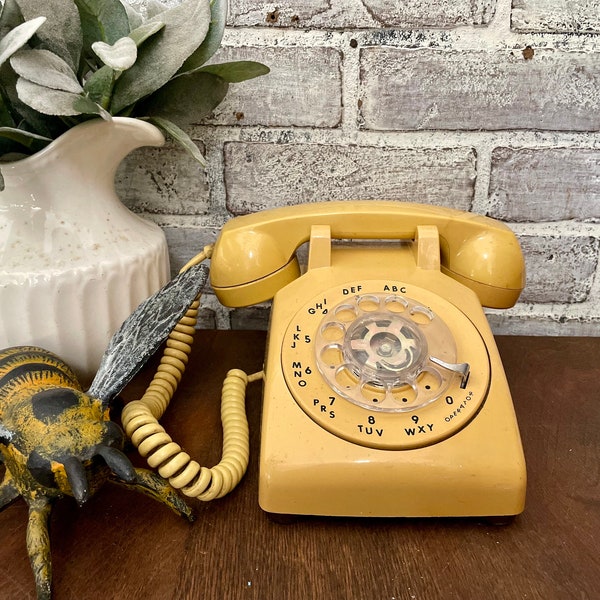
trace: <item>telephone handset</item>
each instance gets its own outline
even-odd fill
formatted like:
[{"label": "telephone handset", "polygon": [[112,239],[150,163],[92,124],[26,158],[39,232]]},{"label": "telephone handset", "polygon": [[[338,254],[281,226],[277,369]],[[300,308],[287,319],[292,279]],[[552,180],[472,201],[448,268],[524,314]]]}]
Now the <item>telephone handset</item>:
[{"label": "telephone handset", "polygon": [[[395,202],[349,201],[290,206],[236,218],[226,224],[211,252],[211,284],[222,304],[238,307],[273,299],[265,366],[260,461],[259,504],[270,513],[348,516],[494,516],[519,514],[524,508],[526,475],[523,453],[510,393],[497,349],[481,305],[506,309],[515,303],[524,285],[524,262],[518,242],[508,227],[492,219],[451,209]],[[239,460],[224,456],[223,467],[204,474],[204,481],[215,479],[221,496],[242,477],[247,453]],[[240,388],[242,401],[246,375],[235,372],[225,388],[238,390],[237,412],[229,420],[239,427]],[[309,246],[306,270],[300,269],[295,250],[306,241]],[[164,441],[155,464],[164,463]],[[172,469],[180,480],[183,468]],[[248,438],[246,430],[235,439]]]},{"label": "telephone handset", "polygon": [[484,307],[505,308],[514,305],[524,285],[523,259],[519,245],[512,231],[504,224],[479,215],[446,208],[395,202],[360,201],[315,203],[281,208],[236,218],[225,225],[216,244],[211,267],[211,284],[222,304],[233,307],[246,306],[271,299],[278,290],[298,277],[300,273],[295,251],[303,243],[310,239],[312,225],[329,226],[331,239],[414,240],[418,226],[427,225],[437,227],[439,233],[442,271],[475,291]]}]

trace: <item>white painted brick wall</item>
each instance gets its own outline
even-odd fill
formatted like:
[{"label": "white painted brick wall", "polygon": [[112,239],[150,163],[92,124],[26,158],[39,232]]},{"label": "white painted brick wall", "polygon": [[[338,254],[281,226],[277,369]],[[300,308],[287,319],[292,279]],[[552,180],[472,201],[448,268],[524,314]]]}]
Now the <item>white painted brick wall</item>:
[{"label": "white painted brick wall", "polygon": [[360,93],[363,100],[361,109],[362,123],[365,129],[384,130],[496,130],[527,129],[562,131],[597,131],[600,127],[600,55],[583,52],[565,52],[544,48],[532,48],[533,58],[526,60],[522,50],[513,48],[483,50],[418,48],[414,49],[393,48],[377,46],[362,50],[360,56]]},{"label": "white painted brick wall", "polygon": [[233,26],[261,26],[266,23],[282,27],[291,26],[304,28],[347,29],[374,27],[448,27],[462,25],[473,25],[487,23],[495,10],[496,0],[457,0],[451,1],[412,0],[408,2],[400,2],[393,0],[309,0],[283,3],[248,0],[231,0],[229,24]]},{"label": "white painted brick wall", "polygon": [[600,33],[600,11],[596,0],[513,0],[512,26],[515,31],[524,32],[589,32]]},{"label": "white painted brick wall", "polygon": [[[203,173],[173,146],[138,151],[122,165],[117,189],[130,207],[163,226],[169,241],[174,271],[205,244],[214,240],[221,225],[232,216],[275,206],[330,199],[381,198],[422,202],[470,210],[506,221],[520,238],[526,259],[529,283],[515,309],[487,313],[495,332],[521,334],[600,335],[600,0],[309,0],[281,3],[246,0],[231,0],[228,30],[216,60],[256,59],[271,66],[271,75],[235,86],[210,119],[196,125],[191,133],[208,158],[208,169]],[[205,297],[201,326],[246,328],[267,327],[268,305],[228,312],[209,294]]]},{"label": "white painted brick wall", "polygon": [[276,144],[233,142],[225,144],[225,177],[227,210],[235,215],[260,210],[265,204],[265,197],[271,205],[280,206],[322,200],[325,193],[328,200],[341,200],[386,198],[391,200],[412,201],[434,204],[447,204],[467,211],[471,204],[476,176],[476,157],[473,148],[427,148],[422,150],[328,144]]},{"label": "white painted brick wall", "polygon": [[219,61],[242,60],[256,60],[270,66],[271,71],[267,77],[246,82],[242,85],[232,86],[223,103],[217,107],[214,118],[209,121],[217,125],[258,125],[266,127],[283,126],[318,128],[339,126],[342,116],[341,92],[342,88],[342,53],[339,49],[324,47],[313,48],[295,47],[288,48],[276,47],[254,47],[250,48],[227,48],[219,52]]}]

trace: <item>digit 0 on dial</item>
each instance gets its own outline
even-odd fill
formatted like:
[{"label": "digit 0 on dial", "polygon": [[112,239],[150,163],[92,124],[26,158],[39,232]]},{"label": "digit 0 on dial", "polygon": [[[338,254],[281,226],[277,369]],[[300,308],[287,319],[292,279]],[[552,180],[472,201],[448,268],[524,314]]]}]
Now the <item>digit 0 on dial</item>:
[{"label": "digit 0 on dial", "polygon": [[[456,433],[474,417],[485,398],[489,384],[490,368],[486,347],[476,328],[462,312],[448,302],[422,288],[389,281],[349,282],[314,298],[300,309],[290,323],[283,342],[282,363],[285,380],[296,402],[316,423],[341,438],[368,447],[390,449],[407,449],[431,445]],[[390,293],[389,289],[406,290],[406,294]],[[439,317],[438,313],[445,314],[446,322]]]}]

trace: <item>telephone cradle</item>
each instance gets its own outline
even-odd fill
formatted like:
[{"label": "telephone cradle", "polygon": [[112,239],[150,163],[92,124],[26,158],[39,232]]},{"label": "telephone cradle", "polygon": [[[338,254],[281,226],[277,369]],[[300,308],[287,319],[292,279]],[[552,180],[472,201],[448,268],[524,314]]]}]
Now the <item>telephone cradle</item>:
[{"label": "telephone cradle", "polygon": [[[508,226],[486,217],[452,209],[391,201],[345,201],[297,205],[234,218],[225,225],[209,254],[211,286],[222,305],[242,307],[273,300],[265,363],[258,494],[260,507],[270,514],[295,515],[402,517],[510,517],[524,511],[526,468],[517,422],[506,377],[483,307],[508,308],[515,304],[524,285],[524,261],[517,239]],[[241,478],[247,464],[247,452],[233,462],[224,457],[224,469],[213,468],[212,482],[219,488],[210,498],[226,494]],[[296,251],[308,242],[308,263],[301,268]],[[243,384],[225,384],[228,389],[244,387],[248,380],[242,372]],[[162,440],[158,452],[165,453]]]}]

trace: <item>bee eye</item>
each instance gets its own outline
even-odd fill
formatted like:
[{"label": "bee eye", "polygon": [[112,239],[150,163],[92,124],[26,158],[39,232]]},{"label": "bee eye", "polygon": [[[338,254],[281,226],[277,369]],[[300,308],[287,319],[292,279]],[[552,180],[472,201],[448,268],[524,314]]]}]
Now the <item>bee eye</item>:
[{"label": "bee eye", "polygon": [[79,396],[77,391],[66,388],[52,388],[54,389],[44,390],[34,395],[31,400],[33,412],[37,419],[47,424],[51,423],[61,416],[62,413],[70,408],[77,407],[79,403]]},{"label": "bee eye", "polygon": [[50,461],[44,458],[35,451],[32,451],[29,456],[27,463],[27,468],[37,482],[47,487],[56,487],[56,484],[54,474],[52,470]]}]

